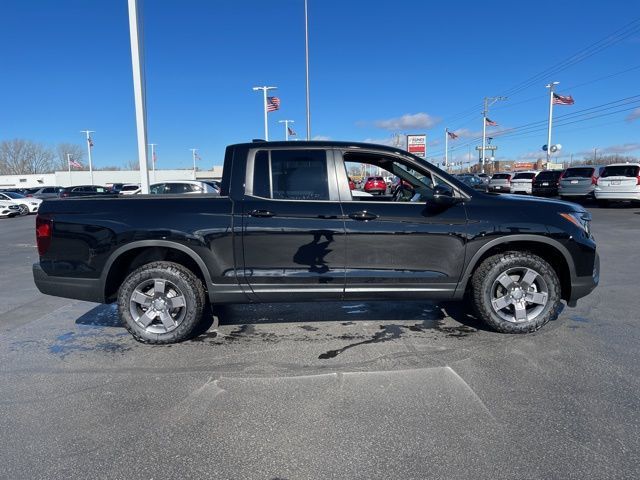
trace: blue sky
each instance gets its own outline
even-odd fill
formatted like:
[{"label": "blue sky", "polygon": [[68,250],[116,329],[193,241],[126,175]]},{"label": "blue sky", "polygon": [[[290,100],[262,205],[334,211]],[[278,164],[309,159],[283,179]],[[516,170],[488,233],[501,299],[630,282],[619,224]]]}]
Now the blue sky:
[{"label": "blue sky", "polygon": [[[427,133],[430,153],[442,159],[444,127],[459,133],[452,154],[458,161],[467,156],[469,138],[481,130],[481,99],[507,91],[639,18],[640,2],[621,1],[487,1],[437,2],[413,1],[309,0],[310,36],[312,138],[388,142],[394,133]],[[225,145],[263,136],[261,93],[251,91],[254,85],[276,85],[282,110],[269,114],[271,140],[285,137],[279,119],[293,119],[300,138],[305,137],[305,94],[303,0],[145,0],[143,7],[149,141],[157,143],[158,168],[187,168],[191,163],[189,148],[199,148],[203,168],[221,164]],[[127,0],[3,0],[0,6],[0,59],[0,139],[25,138],[53,145],[62,141],[83,144],[81,129],[95,130],[94,163],[99,166],[123,164],[137,155],[127,9]],[[490,109],[489,117],[504,130],[547,119],[548,102],[544,84],[553,79],[561,82],[557,92],[574,96],[576,105],[555,107],[555,115],[564,115],[640,94],[640,21],[637,30],[623,40],[516,93]],[[597,118],[575,117],[578,122],[555,129],[553,143],[563,144],[562,154],[580,156],[592,151],[640,155],[640,117],[640,96],[595,114],[618,112]],[[499,159],[535,159],[547,138],[544,124],[541,130],[513,130],[495,138]]]}]

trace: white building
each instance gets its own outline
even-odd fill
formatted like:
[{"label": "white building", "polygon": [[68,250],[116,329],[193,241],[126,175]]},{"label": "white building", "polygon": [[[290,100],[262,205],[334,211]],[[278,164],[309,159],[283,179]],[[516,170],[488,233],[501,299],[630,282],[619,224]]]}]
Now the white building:
[{"label": "white building", "polygon": [[[90,172],[86,171],[56,171],[58,172],[47,174],[12,175],[0,175],[0,188],[28,188],[40,186],[59,186],[64,187],[74,185],[86,185],[91,184]],[[174,180],[212,179],[220,180],[222,176],[222,166],[215,166],[213,170],[196,172],[195,179],[193,170],[163,170],[149,171],[149,179],[150,183]],[[97,185],[103,185],[115,183],[140,183],[140,171],[108,171],[100,170],[93,172],[93,183]]]}]

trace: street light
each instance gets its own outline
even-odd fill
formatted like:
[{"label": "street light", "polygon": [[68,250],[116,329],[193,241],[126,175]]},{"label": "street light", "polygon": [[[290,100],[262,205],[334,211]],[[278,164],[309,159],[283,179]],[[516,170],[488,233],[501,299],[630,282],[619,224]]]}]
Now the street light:
[{"label": "street light", "polygon": [[295,123],[294,120],[279,120],[279,123],[284,123],[285,127],[285,140],[288,141],[289,139],[289,124],[291,123]]},{"label": "street light", "polygon": [[277,89],[277,87],[269,86],[259,86],[257,87],[253,87],[253,91],[263,90],[263,100],[264,118],[264,122],[265,140],[267,141],[269,140],[268,135],[268,128],[267,105],[267,91]]},{"label": "street light", "polygon": [[504,96],[500,96],[496,97],[484,97],[483,121],[482,149],[481,156],[481,173],[485,173],[484,169],[485,165],[485,159],[486,137],[486,124],[487,118],[488,108],[497,102],[502,101],[508,98]]}]

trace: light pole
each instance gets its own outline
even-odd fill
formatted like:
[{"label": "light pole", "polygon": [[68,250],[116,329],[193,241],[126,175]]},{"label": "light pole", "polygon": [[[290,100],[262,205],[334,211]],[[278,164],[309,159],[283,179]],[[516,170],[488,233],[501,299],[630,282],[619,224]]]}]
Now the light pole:
[{"label": "light pole", "polygon": [[304,0],[305,20],[305,55],[306,77],[306,140],[309,141],[311,137],[310,105],[309,80],[309,51],[308,28],[308,4],[307,0]]},{"label": "light pole", "polygon": [[128,0],[128,7],[130,35],[133,80],[135,109],[136,113],[136,124],[138,148],[138,155],[140,172],[141,194],[149,194],[149,180],[148,171],[146,108],[143,61],[141,50],[142,37],[141,34],[141,14],[137,4],[137,0]]},{"label": "light pole", "polygon": [[193,170],[194,180],[196,180],[196,158],[198,157],[196,148],[191,148],[193,164]]},{"label": "light pole", "polygon": [[551,137],[552,127],[553,107],[553,103],[554,87],[561,82],[555,81],[546,85],[545,88],[549,88],[549,108],[548,125],[547,146],[546,153],[547,169],[550,162],[551,148]]},{"label": "light pole", "polygon": [[277,87],[269,86],[259,86],[257,87],[253,87],[253,91],[263,90],[263,100],[264,118],[264,122],[265,140],[267,141],[269,140],[268,133],[268,128],[267,105],[267,91],[277,89]]},{"label": "light pole", "polygon": [[279,120],[279,123],[284,123],[285,127],[285,140],[288,141],[289,139],[289,124],[291,123],[295,123],[294,120]]},{"label": "light pole", "polygon": [[488,108],[494,104],[498,101],[505,100],[508,98],[504,96],[499,96],[497,97],[484,97],[483,120],[483,130],[482,141],[481,164],[481,173],[485,173],[484,166],[485,168],[485,158],[486,136],[486,129]]},{"label": "light pole", "polygon": [[156,167],[156,158],[155,147],[158,145],[154,143],[150,143],[152,144],[147,144],[151,147],[152,155],[151,153],[152,161],[152,172],[153,182],[156,182],[156,171],[155,173]]},{"label": "light pole", "polygon": [[93,144],[91,139],[90,136],[91,133],[95,133],[95,131],[86,130],[84,131],[80,131],[80,133],[84,133],[86,134],[86,138],[88,153],[88,160],[90,176],[90,182],[92,186],[94,183],[93,177],[92,160],[92,150]]}]

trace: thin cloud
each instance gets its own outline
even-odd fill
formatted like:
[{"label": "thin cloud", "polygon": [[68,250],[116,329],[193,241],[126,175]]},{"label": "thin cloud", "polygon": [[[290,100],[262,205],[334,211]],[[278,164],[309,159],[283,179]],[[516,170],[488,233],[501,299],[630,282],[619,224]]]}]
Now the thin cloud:
[{"label": "thin cloud", "polygon": [[396,146],[396,138],[392,137],[387,137],[383,138],[367,138],[363,140],[363,143],[367,143],[384,145],[391,146]]},{"label": "thin cloud", "polygon": [[440,122],[440,118],[435,117],[423,112],[412,114],[407,114],[397,117],[375,121],[374,126],[378,128],[390,131],[398,131],[420,129],[427,129],[431,128]]},{"label": "thin cloud", "polygon": [[327,141],[332,139],[328,136],[320,135],[316,135],[312,137],[312,140],[317,141]]},{"label": "thin cloud", "polygon": [[640,151],[640,143],[624,143],[626,144],[621,144],[604,147],[600,147],[595,147],[591,149],[581,151],[577,153],[578,156],[593,157],[596,149],[597,148],[597,152],[598,156],[602,155],[621,154],[633,152]]},{"label": "thin cloud", "polygon": [[626,116],[625,120],[629,122],[632,122],[640,118],[640,107],[633,110],[633,111]]}]

